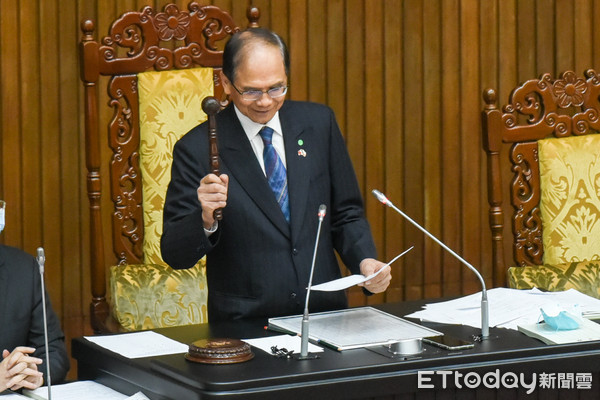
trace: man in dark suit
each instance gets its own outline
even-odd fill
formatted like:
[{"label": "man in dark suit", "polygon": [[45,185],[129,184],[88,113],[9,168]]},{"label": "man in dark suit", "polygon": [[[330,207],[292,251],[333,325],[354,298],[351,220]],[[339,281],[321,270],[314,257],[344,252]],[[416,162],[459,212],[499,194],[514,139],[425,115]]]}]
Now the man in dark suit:
[{"label": "man in dark suit", "polygon": [[[27,253],[12,247],[0,245],[0,351],[2,351],[2,360],[0,364],[0,393],[6,389],[17,390],[21,388],[35,389],[44,383],[46,374],[43,309],[39,268],[35,259]],[[64,380],[69,369],[70,364],[59,322],[52,309],[48,295],[46,294],[49,351],[51,378],[53,383],[59,383]]]},{"label": "man in dark suit", "polygon": [[[250,29],[233,36],[225,47],[222,84],[232,104],[217,115],[218,140],[221,176],[210,174],[207,123],[190,130],[175,146],[171,181],[168,188],[164,212],[164,225],[161,247],[164,260],[174,268],[192,267],[202,256],[207,255],[208,313],[210,321],[255,316],[277,316],[303,313],[318,225],[317,212],[322,203],[328,208],[322,225],[313,280],[316,284],[339,278],[341,274],[334,249],[353,274],[361,273],[366,276],[384,267],[384,271],[363,286],[371,293],[384,292],[391,279],[389,268],[375,259],[376,252],[369,225],[365,218],[362,198],[347,150],[332,110],[325,106],[306,102],[284,101],[288,83],[289,58],[286,46],[276,34],[264,29]],[[348,305],[344,292],[312,292],[309,306],[311,312],[344,308]],[[223,220],[215,221],[213,212],[222,207]],[[277,180],[277,189],[270,186],[270,180]]]}]

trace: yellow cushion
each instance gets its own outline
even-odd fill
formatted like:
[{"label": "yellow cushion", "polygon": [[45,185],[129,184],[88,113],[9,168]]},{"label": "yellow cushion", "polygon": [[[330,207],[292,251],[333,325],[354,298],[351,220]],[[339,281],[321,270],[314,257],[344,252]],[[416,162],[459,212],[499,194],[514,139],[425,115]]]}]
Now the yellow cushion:
[{"label": "yellow cushion", "polygon": [[540,206],[543,232],[544,264],[550,265],[600,259],[600,176],[600,135],[596,134],[589,135],[547,139],[538,141],[540,172],[540,183],[541,189]]},{"label": "yellow cushion", "polygon": [[171,175],[172,152],[175,142],[195,126],[206,120],[206,115],[202,110],[201,103],[206,96],[212,96],[214,92],[213,68],[196,68],[183,70],[151,71],[138,74],[140,133],[140,162],[143,190],[144,238],[143,247],[144,263],[165,265],[160,252],[160,238],[162,234],[162,217],[166,191]]},{"label": "yellow cushion", "polygon": [[207,295],[204,259],[194,267],[182,270],[174,270],[167,266],[153,264],[116,266],[111,267],[110,276],[113,315],[123,328],[128,331],[133,331],[157,328],[202,323],[207,322]]},{"label": "yellow cushion", "polygon": [[596,298],[600,298],[600,261],[585,261],[550,265],[519,267],[512,267],[508,269],[508,280],[510,288],[523,289],[530,289],[536,287],[541,290],[548,291],[563,291],[573,288],[580,292]]}]

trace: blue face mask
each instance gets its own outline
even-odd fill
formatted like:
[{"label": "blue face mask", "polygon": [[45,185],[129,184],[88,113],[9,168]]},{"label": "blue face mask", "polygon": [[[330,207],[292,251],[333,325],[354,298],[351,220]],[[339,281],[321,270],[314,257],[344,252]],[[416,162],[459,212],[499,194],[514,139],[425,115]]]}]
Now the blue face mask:
[{"label": "blue face mask", "polygon": [[569,310],[560,310],[556,308],[550,307],[547,310],[541,309],[541,313],[543,317],[546,324],[552,328],[556,330],[573,330],[579,328],[581,318],[582,318],[577,306],[576,306]]}]

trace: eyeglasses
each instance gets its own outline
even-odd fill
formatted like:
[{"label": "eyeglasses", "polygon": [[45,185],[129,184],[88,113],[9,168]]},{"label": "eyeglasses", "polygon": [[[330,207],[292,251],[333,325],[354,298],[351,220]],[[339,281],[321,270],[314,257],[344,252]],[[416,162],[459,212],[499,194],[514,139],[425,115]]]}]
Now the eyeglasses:
[{"label": "eyeglasses", "polygon": [[264,93],[267,93],[272,99],[277,98],[283,96],[287,93],[288,86],[283,86],[275,87],[265,91],[260,90],[256,90],[240,91],[231,81],[231,84],[235,89],[242,97],[245,100],[252,101],[256,101],[262,98]]}]

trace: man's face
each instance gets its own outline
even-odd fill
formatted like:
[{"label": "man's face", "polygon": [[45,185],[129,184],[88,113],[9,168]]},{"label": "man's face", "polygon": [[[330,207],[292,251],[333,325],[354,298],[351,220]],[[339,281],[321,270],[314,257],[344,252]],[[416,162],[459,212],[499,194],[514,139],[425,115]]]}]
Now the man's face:
[{"label": "man's face", "polygon": [[243,114],[256,123],[266,124],[284,104],[285,96],[272,98],[265,92],[259,100],[245,100],[236,88],[242,92],[252,90],[266,91],[270,89],[287,85],[287,78],[283,58],[279,50],[276,46],[259,43],[253,43],[245,51],[235,73],[235,81],[231,82],[222,74],[223,87],[225,92]]}]

